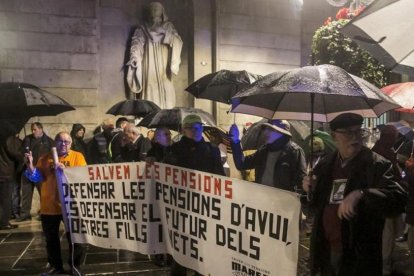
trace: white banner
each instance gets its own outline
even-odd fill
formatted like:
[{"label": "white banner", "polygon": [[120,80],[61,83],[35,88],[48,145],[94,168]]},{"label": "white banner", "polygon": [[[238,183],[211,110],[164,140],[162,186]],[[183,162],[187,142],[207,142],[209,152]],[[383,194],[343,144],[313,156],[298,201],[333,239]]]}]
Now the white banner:
[{"label": "white banner", "polygon": [[142,162],[134,163],[108,164],[69,168],[65,169],[62,184],[63,195],[73,241],[79,243],[87,243],[104,248],[125,249],[147,254],[170,253],[180,264],[206,275],[296,275],[298,257],[300,201],[294,193],[249,182],[158,163],[151,165]]}]

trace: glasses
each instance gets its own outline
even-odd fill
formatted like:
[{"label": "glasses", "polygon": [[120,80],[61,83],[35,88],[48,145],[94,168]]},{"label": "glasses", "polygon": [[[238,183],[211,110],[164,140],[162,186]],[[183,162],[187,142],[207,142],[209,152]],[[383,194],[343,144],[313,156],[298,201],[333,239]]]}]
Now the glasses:
[{"label": "glasses", "polygon": [[66,140],[57,140],[56,143],[59,144],[69,145],[73,142]]},{"label": "glasses", "polygon": [[357,129],[355,130],[336,130],[333,132],[339,133],[343,135],[348,138],[350,138],[354,136],[362,136],[362,137],[366,136],[367,132],[365,129]]}]

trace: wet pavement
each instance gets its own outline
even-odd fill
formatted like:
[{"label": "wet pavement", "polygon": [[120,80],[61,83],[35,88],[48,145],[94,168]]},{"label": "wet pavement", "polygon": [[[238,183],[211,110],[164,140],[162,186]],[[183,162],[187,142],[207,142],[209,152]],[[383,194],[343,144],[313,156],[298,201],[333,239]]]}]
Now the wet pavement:
[{"label": "wet pavement", "polygon": [[[0,275],[39,275],[40,273],[48,270],[47,263],[44,239],[42,235],[40,221],[33,219],[31,221],[21,222],[18,228],[10,231],[0,231]],[[94,246],[88,245],[84,262],[81,267],[82,271],[85,275],[136,275],[162,276],[169,275],[169,267],[162,267],[158,266],[145,255],[128,251],[99,248]],[[408,254],[406,243],[396,243],[396,249],[394,252],[394,269],[397,271],[392,275],[410,275],[406,265]],[[298,275],[310,275],[307,266],[309,248],[309,238],[305,233],[301,233],[298,268]],[[68,251],[66,238],[62,230],[61,236],[63,261],[68,259]],[[69,269],[66,263],[65,270]]]}]

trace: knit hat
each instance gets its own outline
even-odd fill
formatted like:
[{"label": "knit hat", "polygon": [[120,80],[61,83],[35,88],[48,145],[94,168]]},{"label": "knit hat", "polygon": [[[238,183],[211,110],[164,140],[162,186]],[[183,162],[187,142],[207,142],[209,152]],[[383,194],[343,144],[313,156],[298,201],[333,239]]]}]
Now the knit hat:
[{"label": "knit hat", "polygon": [[274,119],[275,120],[270,120],[266,123],[262,124],[262,127],[268,127],[278,132],[286,135],[291,137],[292,135],[290,132],[290,125],[288,121],[284,120]]},{"label": "knit hat", "polygon": [[191,127],[194,124],[198,123],[202,124],[202,121],[200,116],[195,114],[189,114],[183,119],[182,124],[183,128],[187,127]]},{"label": "knit hat", "polygon": [[345,128],[353,126],[362,125],[363,121],[363,117],[361,115],[353,113],[342,113],[334,118],[330,123],[330,129],[333,131],[340,128]]}]

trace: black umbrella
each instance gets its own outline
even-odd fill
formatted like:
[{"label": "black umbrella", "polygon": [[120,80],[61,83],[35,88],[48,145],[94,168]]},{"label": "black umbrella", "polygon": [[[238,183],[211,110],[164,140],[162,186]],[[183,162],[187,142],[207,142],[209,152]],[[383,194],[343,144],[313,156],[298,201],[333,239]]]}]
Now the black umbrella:
[{"label": "black umbrella", "polygon": [[191,114],[195,114],[199,115],[204,125],[216,126],[215,120],[212,115],[200,109],[195,108],[183,107],[175,107],[171,109],[163,109],[159,111],[151,113],[146,116],[139,122],[137,126],[143,126],[149,128],[167,127],[172,130],[179,131],[182,121],[187,115]]},{"label": "black umbrella", "polygon": [[[347,72],[341,68],[333,65],[319,65],[317,66],[308,66],[296,69],[269,74],[238,93],[232,99],[232,112],[254,115],[270,119],[282,119],[305,120],[311,121],[311,141],[313,141],[313,128],[314,121],[329,122],[341,113],[350,112],[358,113],[364,117],[376,117],[389,110],[401,107],[370,83]],[[311,143],[310,152],[311,159],[313,154],[313,143]]]},{"label": "black umbrella", "polygon": [[204,125],[203,132],[207,138],[211,141],[214,139],[215,139],[219,138],[224,145],[226,146],[227,150],[228,153],[232,153],[230,139],[228,135],[224,130],[217,126]]},{"label": "black umbrella", "polygon": [[231,103],[231,98],[239,91],[243,88],[251,84],[261,78],[262,76],[250,73],[244,70],[240,71],[220,70],[220,71],[208,74],[199,79],[193,83],[185,89],[187,91],[197,98],[207,99],[224,103],[229,104]]},{"label": "black umbrella", "polygon": [[[392,125],[397,129],[399,136],[398,134],[398,139],[395,144],[394,147],[396,152],[399,153],[404,153],[408,155],[411,150],[412,141],[414,140],[414,132],[412,128],[408,125],[405,124],[401,122],[389,122],[385,125]],[[381,132],[384,127],[384,124],[382,124],[377,126],[377,127]],[[408,147],[406,146],[409,145]]]},{"label": "black umbrella", "polygon": [[160,107],[151,101],[147,100],[139,99],[134,99],[132,100],[127,100],[119,102],[111,107],[106,113],[108,114],[117,115],[132,115],[138,117],[144,117],[152,112],[155,112],[161,110]]},{"label": "black umbrella", "polygon": [[3,119],[29,118],[35,116],[54,116],[67,111],[75,110],[75,108],[61,98],[51,93],[41,89],[33,85],[25,83],[19,83],[10,82],[6,83],[0,83],[0,118]]},{"label": "black umbrella", "polygon": [[[400,122],[389,122],[385,124],[388,125],[392,125],[397,129],[400,138],[405,140],[406,141],[412,141],[414,138],[414,132],[412,128]],[[377,128],[381,131],[384,127],[386,125],[382,124],[380,125],[378,125]]]},{"label": "black umbrella", "polygon": [[0,133],[0,140],[3,140],[10,136],[16,135],[17,134],[22,130],[24,126],[27,122],[29,118],[13,118],[9,119],[0,119],[0,124],[2,129]]},{"label": "black umbrella", "polygon": [[[268,119],[263,119],[259,121],[252,124],[246,131],[243,135],[240,142],[242,146],[243,150],[257,150],[261,146],[265,144],[265,139],[264,132],[262,126],[264,123],[268,122]],[[290,131],[292,135],[292,140],[303,148],[305,145],[305,141],[306,137],[310,134],[310,125],[308,122],[293,120],[289,120],[290,127]]]},{"label": "black umbrella", "polygon": [[291,70],[272,73],[236,94],[232,99],[232,112],[249,114],[271,119],[282,119],[303,120],[323,122],[329,122],[338,115],[345,112],[354,112],[366,117],[376,117],[387,111],[401,107],[372,84],[347,72],[341,68],[333,65],[319,65],[317,66],[308,66]]},{"label": "black umbrella", "polygon": [[414,38],[412,31],[414,28],[414,19],[412,15],[414,8],[414,0],[375,0],[362,12],[341,29],[340,32],[347,36],[357,43],[360,47],[366,50],[376,59],[390,69],[400,72],[414,74]]}]

